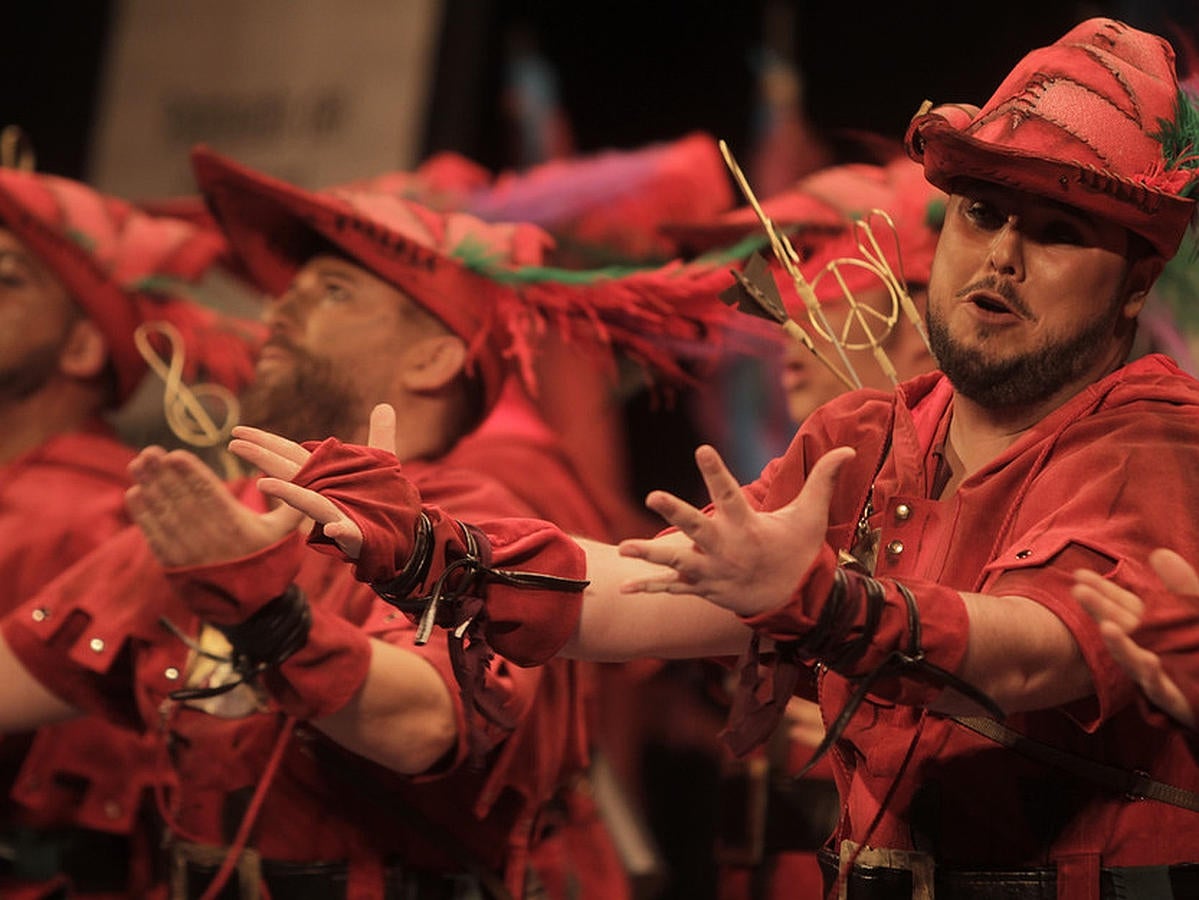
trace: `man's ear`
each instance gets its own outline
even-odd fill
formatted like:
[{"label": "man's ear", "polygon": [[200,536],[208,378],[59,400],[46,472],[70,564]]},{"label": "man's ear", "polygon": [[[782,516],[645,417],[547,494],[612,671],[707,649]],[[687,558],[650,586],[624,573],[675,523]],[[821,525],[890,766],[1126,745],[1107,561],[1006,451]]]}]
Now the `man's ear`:
[{"label": "man's ear", "polygon": [[110,356],[107,341],[101,331],[91,319],[79,318],[71,326],[59,355],[59,369],[63,374],[80,379],[90,379],[98,376],[103,372]]},{"label": "man's ear", "polygon": [[456,335],[443,334],[424,338],[409,347],[403,357],[403,384],[409,390],[420,393],[436,391],[453,382],[464,369],[467,359],[467,348],[465,342]]},{"label": "man's ear", "polygon": [[1139,314],[1145,303],[1150,289],[1164,268],[1165,262],[1159,255],[1141,257],[1130,268],[1127,279],[1127,293],[1123,307],[1123,313],[1126,318],[1134,318]]}]

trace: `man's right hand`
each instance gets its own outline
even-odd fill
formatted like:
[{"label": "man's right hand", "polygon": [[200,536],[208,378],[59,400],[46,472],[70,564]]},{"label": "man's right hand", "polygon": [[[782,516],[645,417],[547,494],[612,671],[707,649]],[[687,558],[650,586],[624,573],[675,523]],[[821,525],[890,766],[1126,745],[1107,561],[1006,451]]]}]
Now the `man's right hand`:
[{"label": "man's right hand", "polygon": [[388,404],[380,404],[372,411],[368,447],[331,440],[303,446],[258,429],[237,428],[229,450],[268,473],[258,484],[261,490],[311,517],[318,525],[309,541],[317,550],[334,551],[355,563],[355,578],[368,583],[388,582],[403,570],[413,551],[422,508],[419,491],[405,475],[394,451],[395,414]]}]

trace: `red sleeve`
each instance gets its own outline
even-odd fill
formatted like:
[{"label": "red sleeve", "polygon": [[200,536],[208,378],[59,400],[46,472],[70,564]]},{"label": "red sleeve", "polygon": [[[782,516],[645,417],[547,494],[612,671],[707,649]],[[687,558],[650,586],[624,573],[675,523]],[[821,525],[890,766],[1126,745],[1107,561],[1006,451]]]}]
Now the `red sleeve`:
[{"label": "red sleeve", "polygon": [[124,725],[140,723],[134,691],[134,645],[155,639],[160,633],[159,617],[166,612],[163,602],[149,603],[147,598],[162,598],[170,595],[160,568],[137,528],[127,529],[85,557],[5,618],[2,625],[5,640],[28,671],[55,695],[85,712],[98,714]]},{"label": "red sleeve", "polygon": [[1098,414],[1073,425],[1055,448],[1052,458],[1016,510],[1015,538],[999,549],[986,571],[985,593],[1027,596],[1053,612],[1070,630],[1089,668],[1095,689],[1095,700],[1067,710],[1089,731],[1124,707],[1136,695],[1132,682],[1106,650],[1095,622],[1082,610],[1070,593],[1074,568],[1091,568],[1141,597],[1161,587],[1146,557],[1157,546],[1173,547],[1186,559],[1199,560],[1199,530],[1189,526],[1199,505],[1199,425],[1193,408],[1162,403],[1137,403],[1124,410]]}]

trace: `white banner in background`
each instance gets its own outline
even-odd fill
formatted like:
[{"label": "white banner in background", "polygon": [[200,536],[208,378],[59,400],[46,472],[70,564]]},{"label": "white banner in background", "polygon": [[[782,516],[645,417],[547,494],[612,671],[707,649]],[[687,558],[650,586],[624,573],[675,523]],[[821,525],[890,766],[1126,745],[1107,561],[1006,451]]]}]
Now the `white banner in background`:
[{"label": "white banner in background", "polygon": [[116,5],[92,146],[92,183],[103,190],[135,199],[195,193],[188,160],[189,147],[202,142],[249,165],[306,187],[320,187],[397,168],[409,168],[417,162],[440,29],[442,0],[121,0]]}]

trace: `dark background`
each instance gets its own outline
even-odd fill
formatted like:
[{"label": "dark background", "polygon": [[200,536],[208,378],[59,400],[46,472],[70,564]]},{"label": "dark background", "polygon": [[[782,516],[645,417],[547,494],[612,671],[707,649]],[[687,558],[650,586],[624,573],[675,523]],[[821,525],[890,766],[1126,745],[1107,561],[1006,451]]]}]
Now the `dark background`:
[{"label": "dark background", "polygon": [[[772,41],[790,44],[805,76],[807,112],[815,127],[835,140],[841,130],[867,130],[898,137],[922,99],[983,102],[1013,63],[1027,50],[1050,42],[1083,17],[1104,13],[1173,37],[1171,23],[1199,31],[1199,5],[1190,0],[1131,0],[1097,3],[1006,0],[1002,3],[890,3],[790,2],[795,24],[786,35],[764,24],[765,0],[666,2],[619,0],[590,4],[544,0],[447,0],[424,140],[425,151],[453,148],[495,169],[514,165],[499,109],[504,37],[515,24],[524,25],[557,73],[562,101],[580,151],[633,146],[678,136],[697,127],[743,146],[752,124],[755,54],[767,30]],[[0,56],[0,123],[18,122],[35,138],[40,170],[81,178],[87,176],[87,154],[112,10],[112,0],[42,0],[7,6],[0,27],[4,49]]]}]

